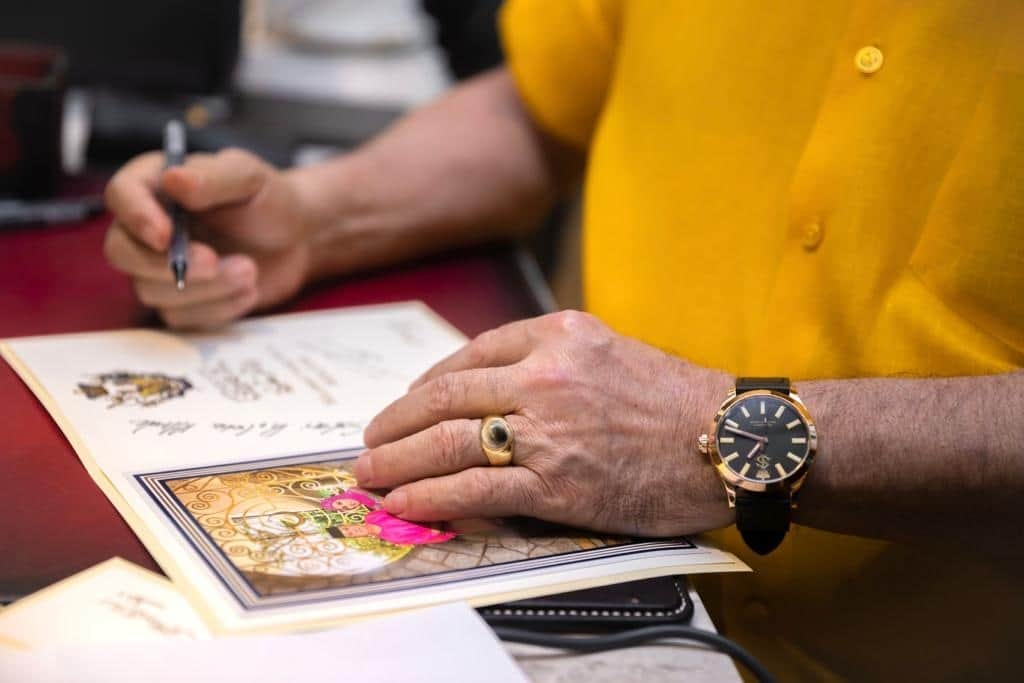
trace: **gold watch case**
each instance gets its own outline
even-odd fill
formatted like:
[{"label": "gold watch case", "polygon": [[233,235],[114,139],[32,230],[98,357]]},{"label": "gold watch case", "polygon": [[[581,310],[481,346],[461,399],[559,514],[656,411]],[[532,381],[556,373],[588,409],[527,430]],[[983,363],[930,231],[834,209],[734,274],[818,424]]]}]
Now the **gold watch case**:
[{"label": "gold watch case", "polygon": [[[794,388],[789,393],[767,390],[757,390],[736,394],[735,390],[731,390],[715,414],[709,433],[700,435],[697,445],[700,452],[707,455],[722,481],[726,491],[730,508],[735,507],[737,488],[752,492],[788,492],[794,496],[803,484],[816,455],[817,447],[817,435],[816,426],[809,412]],[[768,483],[750,481],[735,472],[723,461],[719,451],[716,437],[720,423],[730,408],[741,400],[757,396],[770,396],[789,404],[806,422],[808,430],[808,453],[803,462],[792,472],[781,480]],[[795,496],[793,506],[796,507]]]}]

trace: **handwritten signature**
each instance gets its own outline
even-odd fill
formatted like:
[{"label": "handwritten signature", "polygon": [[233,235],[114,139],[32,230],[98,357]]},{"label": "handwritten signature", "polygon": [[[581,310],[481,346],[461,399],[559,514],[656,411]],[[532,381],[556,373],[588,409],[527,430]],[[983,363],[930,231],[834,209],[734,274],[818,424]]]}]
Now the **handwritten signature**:
[{"label": "handwritten signature", "polygon": [[196,634],[188,628],[165,621],[158,613],[165,610],[165,606],[161,603],[141,595],[121,591],[115,597],[102,600],[101,604],[107,606],[114,612],[128,619],[138,619],[162,635],[196,638]]}]

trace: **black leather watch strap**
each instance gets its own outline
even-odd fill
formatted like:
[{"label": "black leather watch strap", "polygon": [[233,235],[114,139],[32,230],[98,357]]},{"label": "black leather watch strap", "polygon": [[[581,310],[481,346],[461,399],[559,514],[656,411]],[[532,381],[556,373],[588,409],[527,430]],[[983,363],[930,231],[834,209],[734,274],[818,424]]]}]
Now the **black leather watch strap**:
[{"label": "black leather watch strap", "polygon": [[759,390],[771,390],[789,394],[791,387],[789,379],[780,377],[776,378],[765,378],[739,377],[736,381],[736,391],[737,395],[748,391]]},{"label": "black leather watch strap", "polygon": [[747,545],[755,552],[761,555],[766,555],[780,545],[790,527],[791,505],[791,497],[789,493],[781,494],[753,493],[738,489],[736,499],[736,526]]}]

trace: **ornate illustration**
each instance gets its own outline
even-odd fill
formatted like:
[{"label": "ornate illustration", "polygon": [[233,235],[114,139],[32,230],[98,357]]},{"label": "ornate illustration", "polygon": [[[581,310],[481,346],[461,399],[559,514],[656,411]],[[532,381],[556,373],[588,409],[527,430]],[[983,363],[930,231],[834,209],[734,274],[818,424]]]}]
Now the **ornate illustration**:
[{"label": "ornate illustration", "polygon": [[629,539],[584,537],[537,522],[464,521],[443,530],[398,519],[381,508],[379,495],[358,488],[350,469],[352,458],[337,460],[231,471],[206,468],[200,476],[161,476],[158,499],[171,496],[186,527],[193,527],[202,534],[197,544],[217,549],[211,565],[222,566],[224,560],[243,580],[254,599],[330,589],[352,588],[394,581],[413,581],[453,571],[476,570],[491,573],[500,565],[626,544]]},{"label": "ornate illustration", "polygon": [[90,400],[106,399],[110,408],[125,405],[151,407],[171,399],[183,396],[194,387],[190,381],[182,377],[173,377],[160,373],[140,373],[124,371],[118,371],[92,376],[89,381],[77,384],[78,392]]}]

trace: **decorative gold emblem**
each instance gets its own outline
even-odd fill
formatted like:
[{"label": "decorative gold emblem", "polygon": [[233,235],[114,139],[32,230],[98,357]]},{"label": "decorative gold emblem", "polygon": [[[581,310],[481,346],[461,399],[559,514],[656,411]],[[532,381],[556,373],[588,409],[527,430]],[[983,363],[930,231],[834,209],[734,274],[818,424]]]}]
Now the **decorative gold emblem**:
[{"label": "decorative gold emblem", "polygon": [[108,409],[124,405],[132,405],[142,407],[151,407],[171,399],[183,397],[193,386],[189,380],[183,377],[174,377],[160,373],[141,373],[122,371],[94,375],[90,381],[79,383],[77,388],[80,393],[90,400],[106,398]]}]

